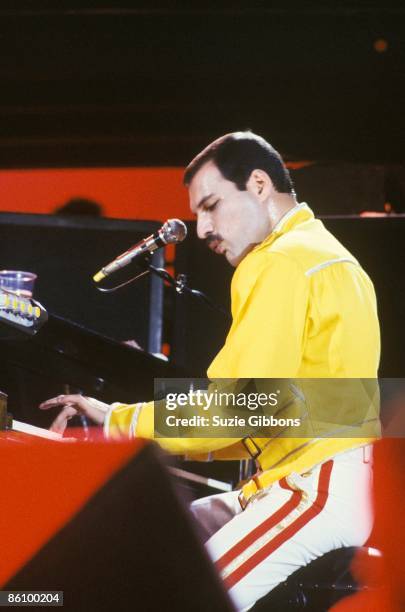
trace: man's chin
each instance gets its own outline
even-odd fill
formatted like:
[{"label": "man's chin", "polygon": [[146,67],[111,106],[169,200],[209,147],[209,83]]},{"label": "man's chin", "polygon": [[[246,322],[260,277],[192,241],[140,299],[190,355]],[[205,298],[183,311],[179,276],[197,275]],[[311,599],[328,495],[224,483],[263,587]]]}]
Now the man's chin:
[{"label": "man's chin", "polygon": [[227,250],[224,254],[227,260],[233,267],[237,267],[239,264],[245,257],[256,245],[256,243],[252,243],[247,246],[243,251],[237,254],[231,252],[231,251]]},{"label": "man's chin", "polygon": [[244,256],[244,254],[236,255],[228,251],[227,250],[224,254],[224,255],[230,265],[234,267],[237,267],[238,265],[242,260]]}]

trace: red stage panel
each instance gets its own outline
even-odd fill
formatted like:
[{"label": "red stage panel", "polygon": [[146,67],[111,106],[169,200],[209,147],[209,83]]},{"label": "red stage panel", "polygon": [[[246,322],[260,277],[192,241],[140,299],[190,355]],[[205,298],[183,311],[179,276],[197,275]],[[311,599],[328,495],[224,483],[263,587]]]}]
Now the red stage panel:
[{"label": "red stage panel", "polygon": [[2,561],[0,565],[0,586],[13,576],[71,517],[75,515],[100,487],[145,445],[144,441],[113,443],[102,442],[86,443],[78,441],[70,443],[66,442],[62,443],[43,440],[14,433],[0,433],[1,494],[0,537],[2,552]]},{"label": "red stage panel", "polygon": [[176,167],[156,168],[115,168],[4,170],[0,170],[0,210],[10,212],[39,213],[52,213],[56,208],[72,198],[79,197],[97,201],[103,207],[104,215],[108,217],[147,220],[163,220],[167,217],[191,218],[188,203],[187,191],[182,185],[183,169]]}]

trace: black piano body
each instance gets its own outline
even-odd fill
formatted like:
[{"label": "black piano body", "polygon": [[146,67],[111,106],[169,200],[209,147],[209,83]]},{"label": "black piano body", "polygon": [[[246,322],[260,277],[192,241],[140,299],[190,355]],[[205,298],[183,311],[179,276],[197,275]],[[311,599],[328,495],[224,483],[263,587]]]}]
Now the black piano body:
[{"label": "black piano body", "polygon": [[[60,409],[41,411],[37,406],[44,400],[62,393],[82,393],[109,403],[120,401],[128,403],[151,400],[154,396],[154,382],[156,378],[183,378],[189,376],[185,370],[163,359],[90,330],[83,326],[54,315],[49,315],[48,320],[33,337],[0,322],[0,364],[1,370],[0,389],[8,395],[8,410],[15,419],[47,429]],[[197,497],[209,493],[230,490],[239,478],[239,462],[217,462],[200,463],[173,459],[173,464],[188,497]],[[187,472],[192,472],[192,476],[188,479]]]}]

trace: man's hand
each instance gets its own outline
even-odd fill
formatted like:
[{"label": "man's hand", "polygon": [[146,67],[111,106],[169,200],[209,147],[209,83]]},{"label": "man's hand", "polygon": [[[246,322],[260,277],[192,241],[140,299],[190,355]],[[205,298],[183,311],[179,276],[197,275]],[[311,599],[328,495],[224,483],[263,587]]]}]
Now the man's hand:
[{"label": "man's hand", "polygon": [[109,405],[92,398],[76,394],[70,395],[61,395],[50,399],[40,404],[39,409],[46,410],[58,406],[63,408],[51,425],[50,430],[62,434],[65,430],[69,419],[78,414],[84,415],[99,425],[103,425],[106,411],[109,409]]}]

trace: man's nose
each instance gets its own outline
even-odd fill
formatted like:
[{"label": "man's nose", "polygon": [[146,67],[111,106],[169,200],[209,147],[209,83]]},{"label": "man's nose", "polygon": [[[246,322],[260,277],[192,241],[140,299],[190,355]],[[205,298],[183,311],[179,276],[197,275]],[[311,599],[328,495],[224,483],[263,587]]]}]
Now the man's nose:
[{"label": "man's nose", "polygon": [[198,216],[197,221],[197,234],[200,239],[204,239],[214,232],[214,227],[209,215],[203,213]]}]

